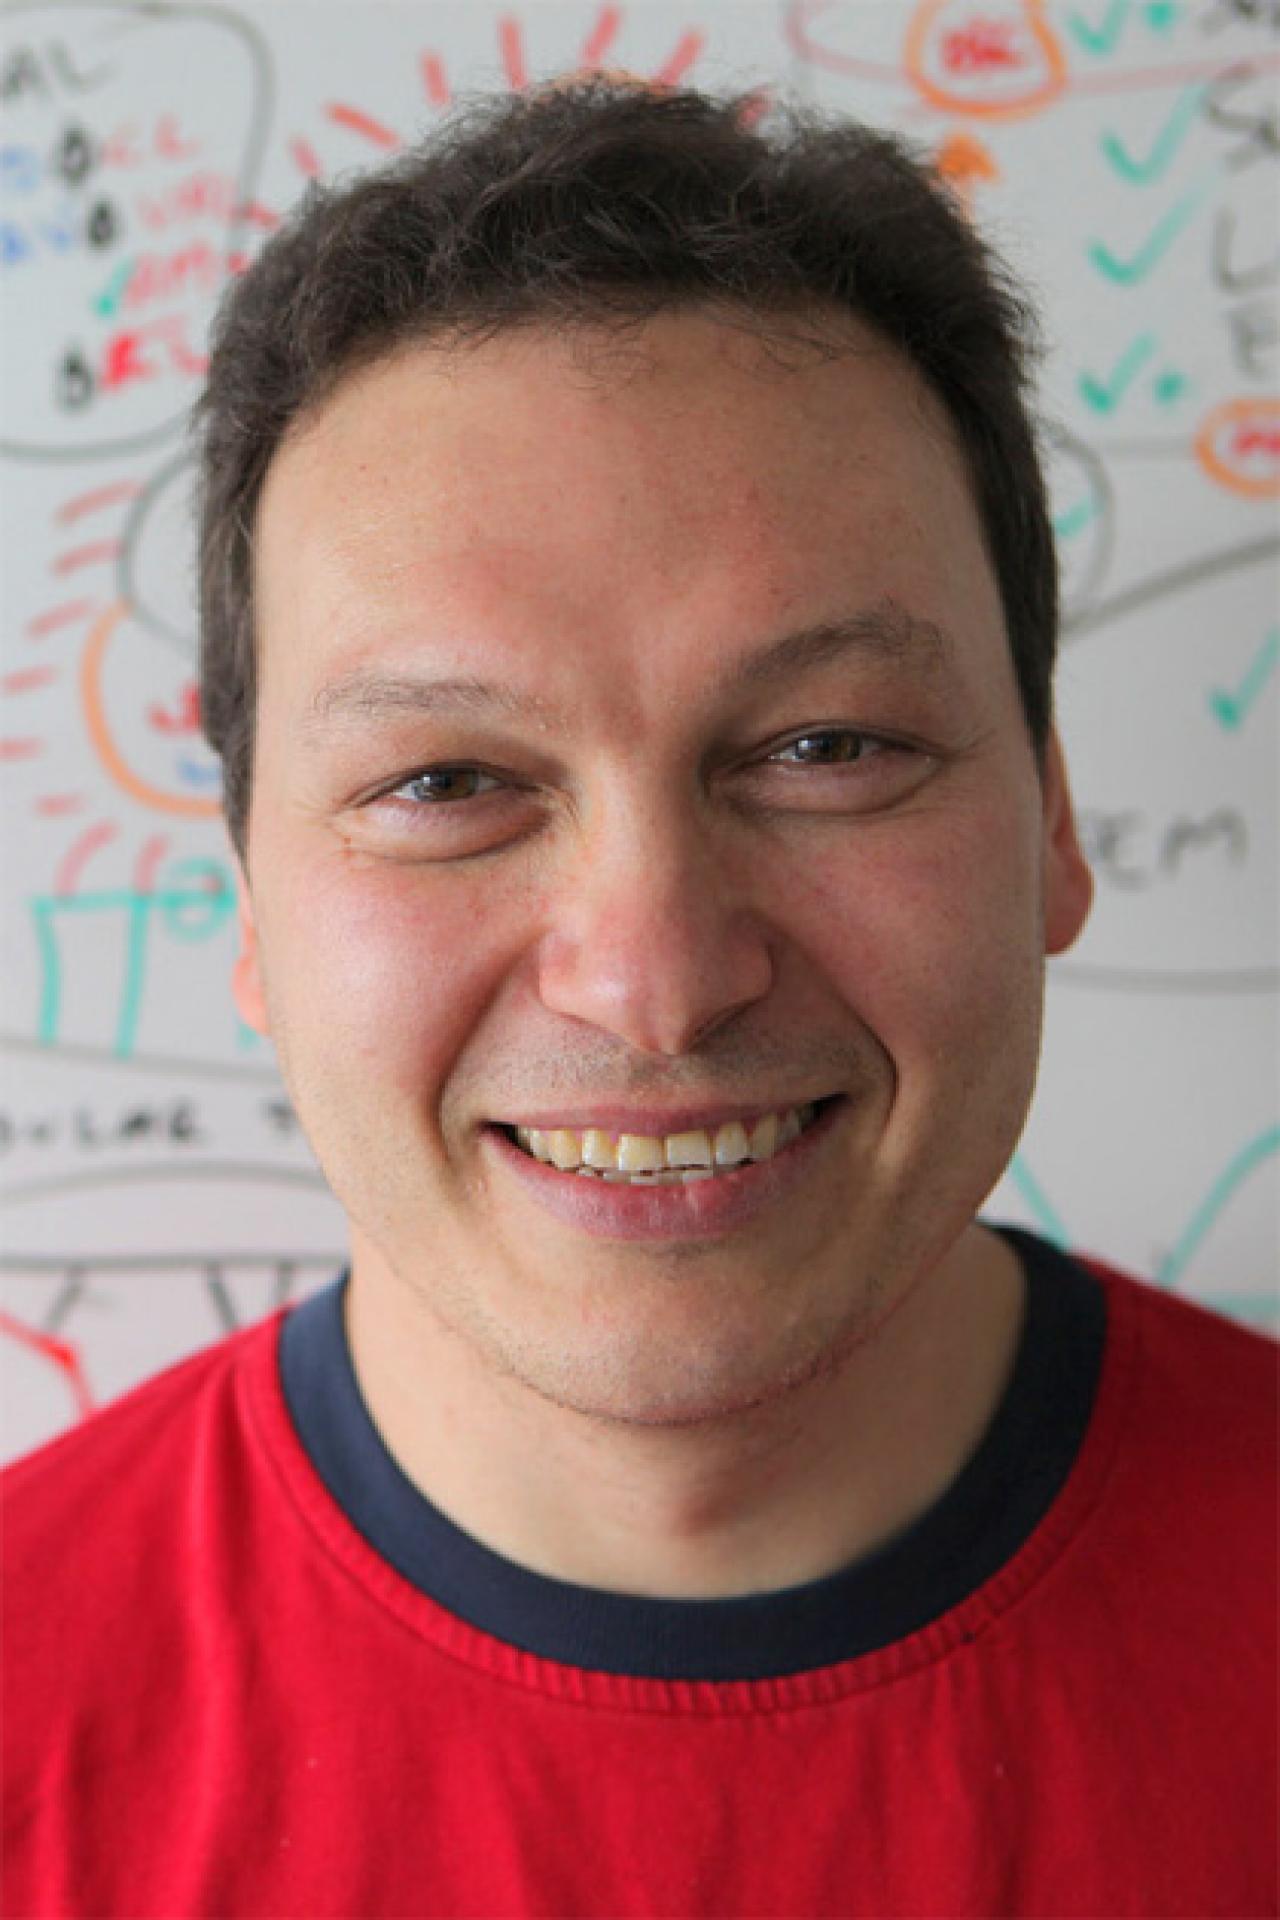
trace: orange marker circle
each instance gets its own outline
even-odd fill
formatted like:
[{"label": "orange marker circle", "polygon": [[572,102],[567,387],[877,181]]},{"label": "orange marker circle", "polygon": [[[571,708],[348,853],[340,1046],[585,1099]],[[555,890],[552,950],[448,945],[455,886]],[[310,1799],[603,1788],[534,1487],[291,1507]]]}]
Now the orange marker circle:
[{"label": "orange marker circle", "polygon": [[[1021,27],[1030,34],[1037,58],[1027,79],[1027,91],[1002,98],[982,98],[931,78],[925,69],[926,57],[940,24],[940,17],[948,7],[955,8],[955,0],[921,0],[908,26],[903,55],[906,75],[927,103],[944,110],[989,119],[1010,119],[1038,112],[1055,100],[1066,86],[1066,64],[1062,46],[1044,16],[1043,0],[1018,0],[1015,8],[1006,4],[1006,12],[1017,12],[1018,21],[1007,23]],[[991,4],[975,10],[968,26],[971,34],[996,32],[1006,23],[995,16]]]},{"label": "orange marker circle", "polygon": [[1280,397],[1249,396],[1227,400],[1212,410],[1202,424],[1194,442],[1196,455],[1207,474],[1221,485],[1238,494],[1252,498],[1270,498],[1280,494]]},{"label": "orange marker circle", "polygon": [[102,667],[113,633],[129,609],[122,600],[109,606],[91,630],[81,663],[80,690],[89,736],[108,775],[126,794],[157,811],[189,818],[216,818],[221,811],[219,802],[168,793],[141,778],[131,769],[115,742],[106,715],[102,689]]}]

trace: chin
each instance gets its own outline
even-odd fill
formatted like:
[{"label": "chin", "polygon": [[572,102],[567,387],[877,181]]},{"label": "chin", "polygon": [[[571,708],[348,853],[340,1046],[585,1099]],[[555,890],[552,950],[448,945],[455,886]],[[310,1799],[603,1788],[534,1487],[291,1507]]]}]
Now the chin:
[{"label": "chin", "polygon": [[522,1345],[505,1354],[505,1370],[549,1402],[600,1422],[640,1428],[671,1429],[721,1423],[784,1405],[810,1387],[835,1376],[868,1335],[870,1314],[846,1312],[838,1323],[798,1319],[793,1313],[784,1328],[748,1324],[749,1315],[717,1316],[714,1326],[666,1328],[641,1327],[564,1345],[554,1352]]}]

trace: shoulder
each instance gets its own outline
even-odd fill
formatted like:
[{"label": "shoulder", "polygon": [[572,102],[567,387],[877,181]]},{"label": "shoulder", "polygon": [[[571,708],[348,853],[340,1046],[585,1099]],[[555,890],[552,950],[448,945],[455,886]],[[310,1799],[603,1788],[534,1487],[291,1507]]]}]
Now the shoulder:
[{"label": "shoulder", "polygon": [[65,1582],[71,1568],[84,1569],[100,1546],[103,1558],[126,1558],[124,1543],[168,1523],[164,1514],[190,1493],[212,1451],[223,1459],[233,1450],[245,1421],[247,1388],[253,1373],[273,1364],[279,1317],[278,1313],[164,1370],[58,1437],[12,1463],[0,1475],[0,1509],[5,1547],[6,1586],[11,1594],[50,1568]]},{"label": "shoulder", "polygon": [[275,1367],[277,1314],[153,1376],[70,1431],[13,1463],[0,1477],[0,1522],[4,1540],[3,1637],[6,1684],[5,1751],[24,1756],[19,1776],[52,1764],[94,1702],[127,1702],[126,1717],[161,1710],[156,1689],[173,1688],[197,1623],[208,1618],[213,1595],[223,1591],[246,1535],[255,1527],[271,1484],[256,1431],[255,1402]]},{"label": "shoulder", "polygon": [[1219,1394],[1240,1388],[1275,1413],[1275,1390],[1280,1377],[1280,1342],[1267,1334],[1232,1319],[1208,1305],[1136,1277],[1093,1255],[1075,1256],[1101,1282],[1111,1314],[1131,1321],[1147,1365],[1176,1378],[1182,1375],[1202,1393]]},{"label": "shoulder", "polygon": [[1102,1283],[1108,1318],[1107,1347],[1100,1394],[1126,1453],[1137,1461],[1152,1483],[1161,1475],[1206,1518],[1216,1510],[1225,1528],[1275,1527],[1277,1480],[1280,1475],[1280,1342],[1207,1307],[1089,1257],[1080,1260]]},{"label": "shoulder", "polygon": [[276,1523],[273,1487],[256,1411],[276,1365],[277,1314],[157,1374],[70,1431],[16,1461],[0,1477],[0,1518],[4,1547],[3,1617],[6,1847],[16,1871],[42,1851],[61,1865],[73,1844],[69,1820],[121,1819],[120,1807],[145,1778],[166,1782],[182,1763],[181,1745],[199,1734],[209,1687],[226,1671],[226,1636],[249,1611],[242,1592],[257,1537]]}]

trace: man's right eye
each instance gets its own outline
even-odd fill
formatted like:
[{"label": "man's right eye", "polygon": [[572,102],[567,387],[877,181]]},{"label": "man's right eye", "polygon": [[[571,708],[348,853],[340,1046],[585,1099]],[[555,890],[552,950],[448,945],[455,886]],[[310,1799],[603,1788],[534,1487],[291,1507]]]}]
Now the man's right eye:
[{"label": "man's right eye", "polygon": [[477,797],[477,782],[488,781],[495,788],[502,782],[475,766],[459,765],[423,769],[390,791],[384,798],[404,799],[414,806],[448,803]]},{"label": "man's right eye", "polygon": [[352,801],[344,811],[352,841],[391,858],[449,860],[495,851],[517,837],[533,822],[529,805],[534,793],[528,784],[468,762],[424,767],[363,798]]}]

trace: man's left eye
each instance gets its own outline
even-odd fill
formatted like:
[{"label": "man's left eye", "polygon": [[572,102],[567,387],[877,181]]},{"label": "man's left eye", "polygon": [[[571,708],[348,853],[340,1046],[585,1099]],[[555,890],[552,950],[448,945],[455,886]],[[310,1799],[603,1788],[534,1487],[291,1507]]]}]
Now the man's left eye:
[{"label": "man's left eye", "polygon": [[809,766],[827,766],[851,764],[892,748],[893,743],[854,729],[816,729],[795,738],[776,751],[770,758],[779,761],[784,754],[800,753],[799,761],[791,763]]},{"label": "man's left eye", "polygon": [[404,799],[414,803],[443,803],[474,798],[480,790],[479,783],[487,781],[491,787],[499,787],[501,782],[474,766],[429,768],[413,776],[392,791],[391,797]]}]

